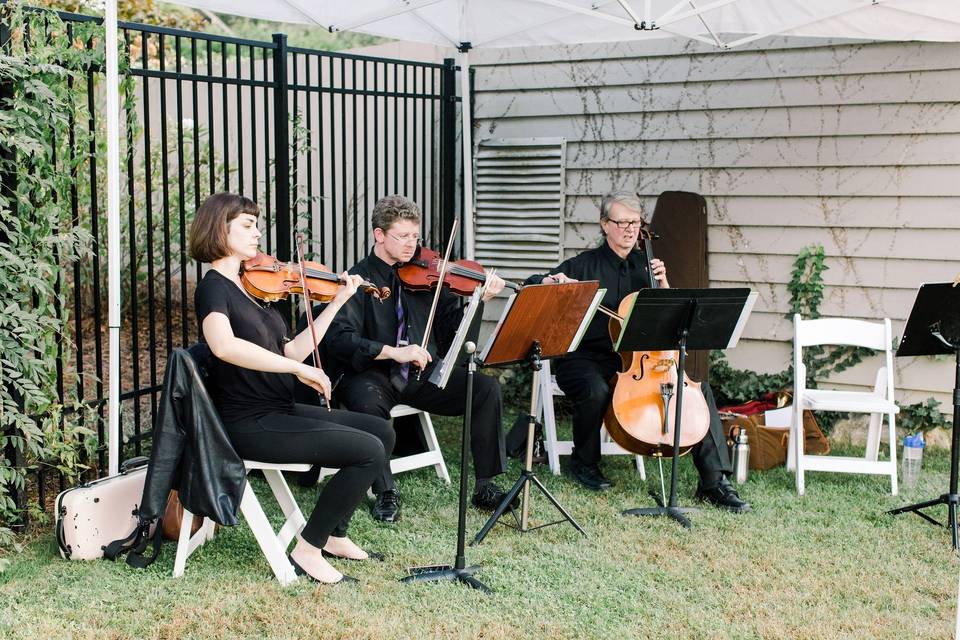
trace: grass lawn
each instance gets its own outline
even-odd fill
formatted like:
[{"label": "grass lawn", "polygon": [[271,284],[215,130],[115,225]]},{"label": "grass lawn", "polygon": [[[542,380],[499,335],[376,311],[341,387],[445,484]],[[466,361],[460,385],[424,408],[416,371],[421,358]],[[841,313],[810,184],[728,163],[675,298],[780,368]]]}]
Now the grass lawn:
[{"label": "grass lawn", "polygon": [[[375,524],[363,507],[354,518],[350,535],[365,547],[385,551],[387,562],[360,565],[343,561],[339,567],[360,579],[361,585],[320,587],[301,581],[286,590],[277,584],[245,524],[224,530],[189,560],[184,578],[171,578],[175,544],[167,542],[158,561],[143,572],[109,561],[69,562],[59,559],[51,533],[37,534],[0,579],[0,636],[7,638],[478,638],[948,638],[953,631],[959,565],[946,532],[910,515],[893,519],[884,510],[941,494],[948,485],[948,455],[928,451],[919,488],[890,497],[888,481],[876,477],[809,473],[807,495],[799,499],[788,471],[753,472],[742,494],[754,503],[755,513],[738,516],[707,508],[692,517],[695,528],[686,532],[670,520],[622,517],[621,509],[652,504],[628,457],[607,458],[606,467],[617,487],[596,496],[541,467],[538,475],[589,532],[586,539],[564,524],[523,535],[497,526],[481,546],[467,549],[468,562],[483,564],[478,577],[497,591],[491,596],[450,584],[406,586],[397,582],[408,566],[454,560],[459,420],[436,420],[454,485],[447,488],[430,469],[400,475],[399,484],[404,500],[402,521],[394,526]],[[688,504],[697,478],[690,459],[682,459],[681,495]],[[536,497],[532,516],[541,522],[555,515],[545,499]],[[468,513],[469,538],[482,526],[485,516],[471,508]],[[296,489],[301,506],[309,514],[314,491]],[[650,488],[659,486],[655,461],[646,461]],[[510,485],[520,469],[514,461],[502,484]],[[267,507],[265,483],[255,485]]]}]

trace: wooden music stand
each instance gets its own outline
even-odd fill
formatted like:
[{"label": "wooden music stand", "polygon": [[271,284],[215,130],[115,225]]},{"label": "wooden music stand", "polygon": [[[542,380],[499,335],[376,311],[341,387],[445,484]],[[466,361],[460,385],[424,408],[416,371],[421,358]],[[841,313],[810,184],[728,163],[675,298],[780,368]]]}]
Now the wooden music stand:
[{"label": "wooden music stand", "polygon": [[[525,464],[520,476],[501,503],[470,544],[479,544],[519,494],[523,490],[521,516],[515,527],[522,533],[567,521],[582,534],[586,535],[582,528],[535,476],[532,470],[532,462],[541,360],[561,356],[576,348],[590,323],[605,291],[600,289],[598,280],[558,284],[534,285],[525,287],[510,299],[498,324],[480,357],[484,366],[501,366],[526,362],[532,371],[531,398]],[[533,527],[528,527],[530,483],[539,489],[562,515],[564,519]]]}]

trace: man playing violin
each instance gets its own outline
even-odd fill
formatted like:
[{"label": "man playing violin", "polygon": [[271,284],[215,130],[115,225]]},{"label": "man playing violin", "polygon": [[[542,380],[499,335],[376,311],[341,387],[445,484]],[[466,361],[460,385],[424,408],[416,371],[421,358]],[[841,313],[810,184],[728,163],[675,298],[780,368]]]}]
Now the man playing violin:
[{"label": "man playing violin", "polygon": [[[613,349],[606,317],[597,314],[577,349],[555,363],[556,382],[573,404],[573,449],[569,468],[573,477],[586,488],[597,491],[607,490],[612,485],[600,468],[600,427],[612,394],[608,382],[620,369],[621,359]],[[606,292],[602,305],[615,309],[627,294],[649,286],[650,280],[647,257],[637,247],[641,227],[644,223],[641,204],[632,193],[618,192],[602,198],[599,221],[604,241],[599,247],[584,252],[563,262],[548,273],[531,276],[525,284],[570,282],[580,280],[598,280]],[[709,385],[702,383],[702,389],[710,411],[710,429],[704,440],[692,449],[693,460],[700,476],[696,496],[717,506],[738,513],[750,511],[750,504],[741,499],[727,478],[732,471],[720,418]],[[664,263],[656,258],[649,260],[649,266],[661,287],[669,287]]]},{"label": "man playing violin", "polygon": [[[370,254],[349,271],[379,286],[388,286],[393,293],[392,299],[382,304],[363,296],[352,297],[332,324],[325,341],[325,348],[344,373],[337,390],[337,399],[349,410],[387,418],[393,406],[404,404],[433,413],[450,416],[462,415],[465,410],[466,367],[455,367],[446,389],[440,389],[427,381],[442,348],[451,341],[463,316],[457,296],[444,289],[441,293],[428,343],[421,347],[434,297],[434,291],[413,291],[403,287],[396,269],[414,257],[420,240],[421,218],[419,207],[409,199],[395,195],[382,198],[375,205],[372,217],[374,246]],[[504,472],[506,464],[502,424],[502,403],[499,384],[494,378],[477,373],[473,386],[471,447],[476,481],[472,502],[478,508],[493,511],[506,495],[491,479]],[[394,523],[400,515],[400,498],[387,459],[373,485],[376,500],[371,511],[374,519]],[[504,281],[492,273],[487,278],[482,300],[489,300],[504,288]]]}]

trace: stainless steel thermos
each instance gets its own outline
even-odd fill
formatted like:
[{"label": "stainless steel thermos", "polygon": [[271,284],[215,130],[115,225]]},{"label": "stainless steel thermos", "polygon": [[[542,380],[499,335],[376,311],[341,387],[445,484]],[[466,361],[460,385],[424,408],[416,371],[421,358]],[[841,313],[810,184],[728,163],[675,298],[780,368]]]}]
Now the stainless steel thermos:
[{"label": "stainless steel thermos", "polygon": [[741,428],[736,435],[733,446],[732,459],[734,481],[738,484],[742,484],[746,482],[748,477],[749,463],[749,451],[750,449],[746,430]]}]

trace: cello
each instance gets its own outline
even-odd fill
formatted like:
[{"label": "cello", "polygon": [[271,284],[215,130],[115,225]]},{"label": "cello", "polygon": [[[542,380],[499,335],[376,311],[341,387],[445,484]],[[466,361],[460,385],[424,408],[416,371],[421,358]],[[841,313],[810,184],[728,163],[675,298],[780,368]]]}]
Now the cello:
[{"label": "cello", "polygon": [[[620,352],[623,370],[611,381],[614,390],[604,418],[604,425],[615,442],[628,451],[646,456],[669,457],[675,455],[674,446],[673,420],[676,413],[676,390],[679,378],[677,368],[679,351],[649,351],[645,352]],[[699,384],[694,383],[684,372],[682,378],[684,386],[683,395],[679,455],[683,455],[706,436],[710,423],[709,409]],[[652,288],[660,287],[650,265],[653,235],[649,230],[640,230]],[[638,294],[632,292],[623,299],[618,308],[618,315],[626,318]],[[612,340],[615,344],[621,331],[621,321],[611,317],[609,328]]]}]

